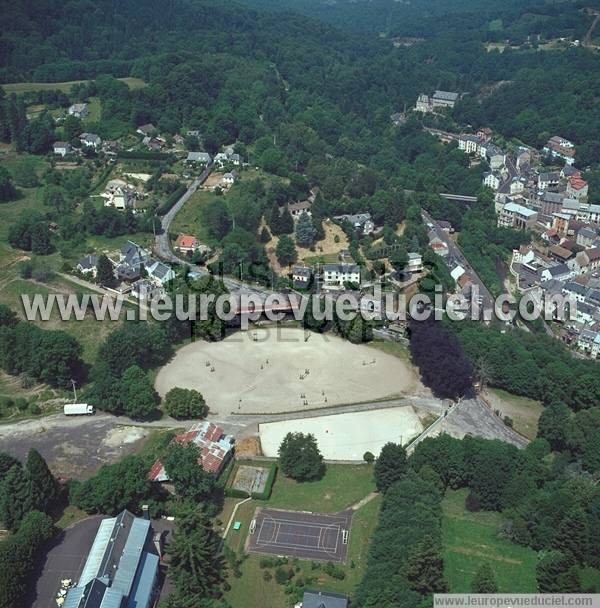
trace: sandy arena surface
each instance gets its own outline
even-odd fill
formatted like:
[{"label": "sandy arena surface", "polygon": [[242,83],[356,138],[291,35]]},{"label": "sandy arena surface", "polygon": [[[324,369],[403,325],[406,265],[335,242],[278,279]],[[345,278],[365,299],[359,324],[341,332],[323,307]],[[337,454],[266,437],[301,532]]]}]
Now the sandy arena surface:
[{"label": "sandy arena surface", "polygon": [[203,394],[212,413],[226,415],[233,413],[246,414],[269,414],[369,401],[412,393],[416,384],[414,373],[401,359],[364,345],[355,345],[335,336],[310,333],[306,342],[304,330],[296,328],[268,327],[235,333],[221,342],[211,343],[200,341],[188,345],[179,350],[173,360],[161,369],[156,378],[155,388],[162,397],[173,387],[197,389]]},{"label": "sandy arena surface", "polygon": [[315,437],[323,457],[328,460],[363,460],[364,452],[369,451],[378,456],[383,446],[389,442],[406,444],[409,440],[421,433],[423,428],[412,406],[308,418],[287,421],[259,424],[259,430],[262,449],[265,456],[276,457],[279,446],[288,432],[312,433]]}]

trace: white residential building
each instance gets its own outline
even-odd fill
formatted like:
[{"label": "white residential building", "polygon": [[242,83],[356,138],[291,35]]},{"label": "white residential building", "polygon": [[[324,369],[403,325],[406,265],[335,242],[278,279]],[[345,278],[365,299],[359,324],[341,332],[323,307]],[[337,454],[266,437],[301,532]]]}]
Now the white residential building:
[{"label": "white residential building", "polygon": [[54,154],[59,155],[63,157],[71,153],[72,151],[71,145],[68,142],[58,141],[53,144],[53,150]]},{"label": "white residential building", "polygon": [[530,229],[535,223],[538,217],[538,213],[528,208],[513,202],[510,202],[505,204],[498,217],[498,226],[520,230]]},{"label": "white residential building", "polygon": [[501,180],[499,174],[492,172],[488,172],[484,174],[484,178],[483,182],[485,186],[487,186],[493,190],[496,191],[500,188]]},{"label": "white residential building", "polygon": [[349,264],[342,263],[338,264],[325,264],[323,267],[323,286],[326,288],[343,288],[345,283],[351,283],[360,285],[360,266],[356,264]]},{"label": "white residential building", "polygon": [[86,118],[89,114],[89,109],[87,103],[77,103],[70,106],[68,110],[68,114],[76,117],[81,119]]}]

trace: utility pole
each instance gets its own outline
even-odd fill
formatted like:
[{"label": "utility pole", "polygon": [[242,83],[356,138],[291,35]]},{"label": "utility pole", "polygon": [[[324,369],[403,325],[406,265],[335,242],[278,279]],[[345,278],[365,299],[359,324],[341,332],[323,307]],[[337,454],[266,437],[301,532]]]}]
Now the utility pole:
[{"label": "utility pole", "polygon": [[71,383],[73,388],[74,398],[74,403],[77,403],[76,383],[77,382],[73,379],[71,379]]}]

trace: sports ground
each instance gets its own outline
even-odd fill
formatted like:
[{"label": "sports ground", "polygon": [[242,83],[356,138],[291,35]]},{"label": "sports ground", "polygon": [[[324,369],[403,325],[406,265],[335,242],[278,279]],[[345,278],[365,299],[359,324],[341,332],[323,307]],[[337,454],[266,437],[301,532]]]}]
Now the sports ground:
[{"label": "sports ground", "polygon": [[323,416],[260,424],[259,429],[262,451],[265,456],[277,457],[280,443],[288,432],[300,432],[314,434],[324,459],[346,461],[362,461],[364,453],[368,450],[377,457],[383,446],[389,442],[405,444],[423,431],[423,427],[412,406],[407,406]]},{"label": "sports ground", "polygon": [[395,397],[412,392],[416,384],[414,372],[403,360],[365,345],[356,345],[330,334],[318,334],[291,327],[264,327],[236,333],[219,342],[194,342],[180,349],[172,360],[157,375],[155,387],[162,397],[173,387],[196,389],[203,394],[212,413],[224,415],[233,413],[246,414],[269,414],[318,408]]},{"label": "sports ground", "polygon": [[352,515],[352,510],[333,515],[258,508],[252,521],[247,541],[247,550],[252,553],[260,553],[326,561],[343,564],[346,560]]}]

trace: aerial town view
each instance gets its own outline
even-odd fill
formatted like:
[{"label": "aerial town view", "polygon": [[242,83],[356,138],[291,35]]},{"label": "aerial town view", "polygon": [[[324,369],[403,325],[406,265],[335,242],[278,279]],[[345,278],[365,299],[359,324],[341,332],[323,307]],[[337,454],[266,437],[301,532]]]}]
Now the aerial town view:
[{"label": "aerial town view", "polygon": [[600,0],[2,0],[0,12],[0,608],[514,608],[536,606],[600,608]]}]

